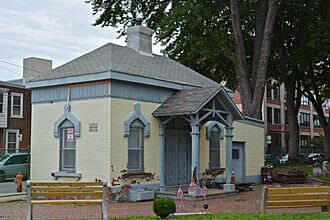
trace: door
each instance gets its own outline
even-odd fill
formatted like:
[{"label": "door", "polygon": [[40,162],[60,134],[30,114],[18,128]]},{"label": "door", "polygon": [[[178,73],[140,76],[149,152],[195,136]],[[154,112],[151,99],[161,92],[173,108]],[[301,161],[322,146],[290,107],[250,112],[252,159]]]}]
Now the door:
[{"label": "door", "polygon": [[234,171],[235,179],[236,182],[244,182],[245,178],[245,154],[244,143],[242,142],[233,142],[232,159],[232,166]]},{"label": "door", "polygon": [[166,131],[165,140],[165,186],[174,186],[186,184],[190,183],[191,177],[190,171],[191,167],[191,146],[190,135],[188,131],[178,130],[174,130],[170,131]]}]

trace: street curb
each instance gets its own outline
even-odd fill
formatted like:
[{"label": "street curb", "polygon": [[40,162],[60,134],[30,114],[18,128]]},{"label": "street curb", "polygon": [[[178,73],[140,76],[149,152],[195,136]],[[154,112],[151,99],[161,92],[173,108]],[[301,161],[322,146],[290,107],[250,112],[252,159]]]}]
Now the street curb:
[{"label": "street curb", "polygon": [[4,194],[0,194],[0,203],[12,202],[17,201],[22,201],[26,200],[26,192],[22,192],[24,193],[14,193]]}]

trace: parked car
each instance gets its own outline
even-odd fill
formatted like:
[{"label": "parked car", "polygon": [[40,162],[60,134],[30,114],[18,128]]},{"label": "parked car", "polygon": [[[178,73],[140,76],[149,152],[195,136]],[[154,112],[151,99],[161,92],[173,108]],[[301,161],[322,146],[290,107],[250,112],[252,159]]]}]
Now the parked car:
[{"label": "parked car", "polygon": [[324,161],[325,157],[325,155],[321,153],[312,153],[308,155],[307,158],[307,163],[311,165],[311,164],[315,164],[316,162],[318,163],[322,163]]},{"label": "parked car", "polygon": [[289,158],[289,154],[287,154],[283,156],[279,159],[281,165],[282,165],[288,162]]},{"label": "parked car", "polygon": [[28,154],[26,153],[17,153],[13,154],[5,154],[4,156],[0,157],[0,182],[5,180],[8,179],[13,179],[17,176],[15,175],[19,172],[22,172],[23,175],[26,179],[29,175]]}]

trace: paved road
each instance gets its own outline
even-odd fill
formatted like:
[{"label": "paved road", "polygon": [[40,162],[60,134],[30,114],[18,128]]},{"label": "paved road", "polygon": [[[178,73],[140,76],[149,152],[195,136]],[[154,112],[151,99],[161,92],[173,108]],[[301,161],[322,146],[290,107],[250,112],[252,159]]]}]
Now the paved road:
[{"label": "paved road", "polygon": [[[13,193],[17,192],[16,191],[16,183],[15,185],[14,181],[9,181],[11,182],[1,182],[0,185],[0,194]],[[24,180],[23,185],[23,191],[27,190],[26,189],[25,184],[26,186],[26,182]]]}]

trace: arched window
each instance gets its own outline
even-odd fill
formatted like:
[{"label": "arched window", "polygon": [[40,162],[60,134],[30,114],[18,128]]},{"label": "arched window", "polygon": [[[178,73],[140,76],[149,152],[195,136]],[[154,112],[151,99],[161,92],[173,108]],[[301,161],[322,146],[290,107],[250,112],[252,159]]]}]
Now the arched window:
[{"label": "arched window", "polygon": [[212,121],[207,124],[206,135],[206,137],[209,141],[209,168],[220,168],[220,140],[224,138],[224,129],[220,122],[214,121]]},{"label": "arched window", "polygon": [[76,166],[76,148],[75,131],[74,124],[69,120],[67,119],[63,121],[59,127],[59,133],[60,139],[59,137],[60,145],[60,163],[59,167],[60,167],[59,171],[75,172]]},{"label": "arched window", "polygon": [[209,140],[209,168],[220,168],[220,134],[221,130],[216,125],[211,128],[211,134]]},{"label": "arched window", "polygon": [[130,124],[130,131],[128,137],[128,172],[144,172],[144,131],[145,127],[141,120],[137,119]]}]

